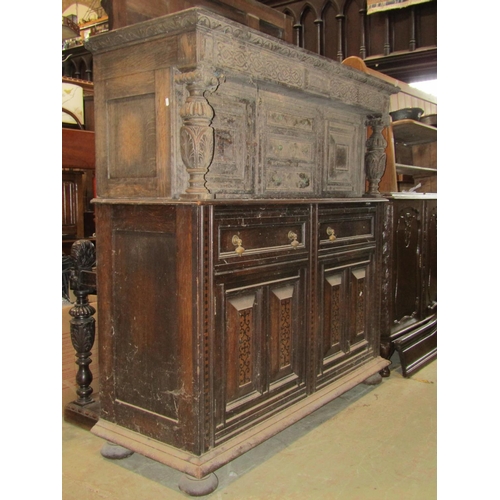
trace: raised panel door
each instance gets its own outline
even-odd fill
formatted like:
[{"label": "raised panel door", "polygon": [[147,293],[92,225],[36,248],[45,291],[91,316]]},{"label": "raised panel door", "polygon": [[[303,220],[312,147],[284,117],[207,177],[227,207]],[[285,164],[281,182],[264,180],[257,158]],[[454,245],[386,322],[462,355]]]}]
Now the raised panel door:
[{"label": "raised panel door", "polygon": [[216,421],[216,442],[222,442],[240,430],[254,424],[278,410],[305,395],[305,323],[304,319],[305,303],[305,283],[306,269],[297,267],[290,270],[267,273],[255,273],[254,277],[235,274],[222,278],[216,285],[216,361],[215,365]]},{"label": "raised panel door", "polygon": [[399,200],[395,203],[394,214],[393,257],[392,262],[393,270],[392,305],[393,331],[403,328],[410,322],[418,320],[420,316],[421,298],[421,283],[422,275],[421,271],[422,247],[421,243],[422,225],[422,205],[420,201],[410,200]]},{"label": "raised panel door", "polygon": [[320,308],[319,321],[320,325],[318,339],[319,352],[318,369],[318,385],[322,384],[324,380],[335,378],[349,360],[354,357],[363,356],[370,352],[370,319],[372,313],[370,307],[370,283],[372,259],[369,253],[364,255],[356,262],[339,262],[333,259],[320,264],[320,283],[319,304]]}]

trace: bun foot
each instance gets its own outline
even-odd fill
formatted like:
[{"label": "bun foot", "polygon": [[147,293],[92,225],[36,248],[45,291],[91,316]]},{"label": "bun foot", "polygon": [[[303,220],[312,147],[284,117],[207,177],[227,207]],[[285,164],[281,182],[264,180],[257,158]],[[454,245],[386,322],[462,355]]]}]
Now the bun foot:
[{"label": "bun foot", "polygon": [[131,456],[134,452],[130,450],[119,445],[112,443],[108,442],[103,445],[100,452],[103,457],[110,459],[123,459]]},{"label": "bun foot", "polygon": [[381,383],[382,379],[382,377],[380,373],[375,373],[375,374],[369,377],[363,381],[364,384],[369,385],[376,385]]},{"label": "bun foot", "polygon": [[180,490],[187,494],[191,496],[202,496],[207,495],[213,492],[217,488],[218,484],[218,480],[217,476],[213,473],[212,473],[200,479],[198,479],[188,475],[184,475],[180,480],[178,486]]}]

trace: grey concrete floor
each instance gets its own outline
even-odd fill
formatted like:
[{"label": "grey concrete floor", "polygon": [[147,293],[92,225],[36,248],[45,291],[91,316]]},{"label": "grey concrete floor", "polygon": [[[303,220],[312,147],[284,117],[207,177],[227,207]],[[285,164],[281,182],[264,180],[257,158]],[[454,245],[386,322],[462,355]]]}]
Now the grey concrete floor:
[{"label": "grey concrete floor", "polygon": [[[429,500],[437,498],[437,361],[432,362],[408,379],[402,377],[398,361],[393,359],[392,374],[377,386],[360,385],[218,470],[219,487],[206,499],[279,500],[319,499],[332,500]],[[189,497],[177,489],[182,473],[137,454],[122,460],[107,460],[100,455],[103,440],[75,425],[63,421],[62,458],[62,484],[64,500],[131,500],[184,499]]]}]

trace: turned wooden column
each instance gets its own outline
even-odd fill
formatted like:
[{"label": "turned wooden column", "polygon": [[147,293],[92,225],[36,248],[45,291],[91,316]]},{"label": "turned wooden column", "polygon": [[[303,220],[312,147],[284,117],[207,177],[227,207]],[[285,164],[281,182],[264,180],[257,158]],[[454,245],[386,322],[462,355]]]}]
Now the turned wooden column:
[{"label": "turned wooden column", "polygon": [[340,14],[336,16],[336,18],[338,22],[338,42],[337,61],[342,62],[344,58],[344,24],[345,16],[341,14]]},{"label": "turned wooden column", "polygon": [[83,273],[92,271],[96,261],[94,244],[87,240],[78,240],[72,245],[71,256],[74,261],[74,267],[71,272],[70,280],[71,286],[76,298],[76,302],[69,312],[72,317],[70,321],[70,331],[72,344],[76,352],[78,369],[76,377],[78,399],[73,403],[83,406],[95,402],[92,397],[93,389],[91,385],[93,376],[89,366],[92,361],[91,357],[95,336],[95,320],[93,316],[97,310],[89,303],[88,296],[91,291],[91,287],[84,283]]},{"label": "turned wooden column", "polygon": [[185,85],[189,94],[179,112],[183,122],[180,132],[180,143],[182,160],[189,175],[189,186],[180,197],[186,199],[208,199],[213,198],[206,186],[205,177],[212,162],[214,153],[214,130],[211,125],[214,115],[214,111],[204,96],[205,92],[216,90],[219,84],[219,77],[214,69],[201,65],[176,75],[174,80],[178,84]]},{"label": "turned wooden column", "polygon": [[367,55],[366,40],[366,9],[362,9],[359,11],[360,17],[361,30],[360,34],[361,38],[360,46],[360,50],[359,54],[361,59],[365,59]]}]

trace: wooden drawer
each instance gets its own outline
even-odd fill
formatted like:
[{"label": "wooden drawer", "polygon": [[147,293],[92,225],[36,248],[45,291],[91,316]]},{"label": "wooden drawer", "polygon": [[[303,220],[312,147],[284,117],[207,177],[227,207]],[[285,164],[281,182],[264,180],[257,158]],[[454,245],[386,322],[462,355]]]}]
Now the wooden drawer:
[{"label": "wooden drawer", "polygon": [[216,259],[225,261],[232,258],[243,259],[264,254],[293,254],[307,252],[307,241],[309,212],[308,207],[289,208],[284,206],[268,209],[251,207],[234,213],[216,212],[215,221]]},{"label": "wooden drawer", "polygon": [[357,245],[375,242],[375,226],[376,208],[368,206],[366,207],[357,207],[342,209],[327,207],[320,207],[318,215],[319,222],[318,227],[318,240],[320,250],[326,250],[330,248],[335,248],[348,245]]}]

